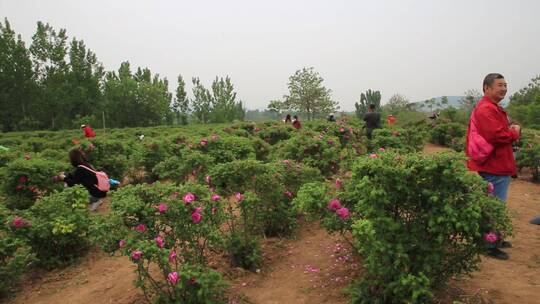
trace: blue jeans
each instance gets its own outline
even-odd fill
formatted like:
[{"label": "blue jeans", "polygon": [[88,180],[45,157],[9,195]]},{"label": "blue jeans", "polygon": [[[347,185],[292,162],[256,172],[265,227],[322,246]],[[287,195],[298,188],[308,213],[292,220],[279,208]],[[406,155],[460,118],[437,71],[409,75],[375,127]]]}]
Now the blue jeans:
[{"label": "blue jeans", "polygon": [[510,180],[510,176],[505,176],[495,175],[483,172],[479,172],[480,176],[485,180],[492,183],[494,187],[494,196],[498,198],[502,201],[505,202],[507,201],[507,197]]}]

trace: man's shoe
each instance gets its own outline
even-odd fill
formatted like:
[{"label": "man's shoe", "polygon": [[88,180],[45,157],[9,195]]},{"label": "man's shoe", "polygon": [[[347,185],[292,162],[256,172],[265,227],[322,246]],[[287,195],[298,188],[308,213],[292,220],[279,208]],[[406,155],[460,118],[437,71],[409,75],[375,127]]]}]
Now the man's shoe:
[{"label": "man's shoe", "polygon": [[501,260],[508,260],[509,257],[507,253],[504,252],[497,248],[491,248],[493,249],[488,249],[488,251],[487,255],[493,258]]},{"label": "man's shoe", "polygon": [[508,241],[502,241],[499,246],[499,248],[510,248],[512,247],[512,243]]}]

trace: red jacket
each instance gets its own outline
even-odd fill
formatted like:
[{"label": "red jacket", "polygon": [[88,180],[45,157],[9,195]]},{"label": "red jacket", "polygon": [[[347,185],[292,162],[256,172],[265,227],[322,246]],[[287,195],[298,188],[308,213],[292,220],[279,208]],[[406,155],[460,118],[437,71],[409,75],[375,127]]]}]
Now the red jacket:
[{"label": "red jacket", "polygon": [[95,137],[95,133],[90,126],[87,126],[83,128],[85,135],[86,138],[90,138]]},{"label": "red jacket", "polygon": [[[506,112],[498,105],[492,102],[488,97],[484,96],[479,102],[473,113],[476,119],[479,134],[489,143],[494,146],[494,150],[483,164],[479,164],[470,159],[466,162],[470,171],[484,172],[496,175],[508,176],[516,174],[516,166],[511,143],[519,139],[519,135],[517,131],[509,128],[509,121]],[[470,126],[470,121],[467,133],[467,138],[469,138]]]}]

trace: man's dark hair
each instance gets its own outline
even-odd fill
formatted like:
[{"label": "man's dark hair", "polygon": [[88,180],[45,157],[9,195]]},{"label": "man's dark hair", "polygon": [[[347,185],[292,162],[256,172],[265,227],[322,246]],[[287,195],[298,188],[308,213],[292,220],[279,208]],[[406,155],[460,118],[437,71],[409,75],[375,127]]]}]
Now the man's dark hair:
[{"label": "man's dark hair", "polygon": [[491,73],[486,76],[485,77],[483,83],[483,91],[485,91],[486,84],[488,86],[492,86],[496,79],[504,79],[504,76],[498,73]]},{"label": "man's dark hair", "polygon": [[369,107],[369,109],[374,110],[375,110],[376,106],[375,104],[370,104]]}]

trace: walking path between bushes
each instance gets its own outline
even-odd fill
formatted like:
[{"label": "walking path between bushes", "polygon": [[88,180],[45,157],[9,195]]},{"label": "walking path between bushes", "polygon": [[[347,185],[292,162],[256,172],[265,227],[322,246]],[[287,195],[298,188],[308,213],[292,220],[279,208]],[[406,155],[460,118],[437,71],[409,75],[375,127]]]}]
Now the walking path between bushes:
[{"label": "walking path between bushes", "polygon": [[[302,223],[296,238],[283,240],[269,239],[263,241],[264,265],[260,272],[253,273],[232,269],[231,292],[235,299],[231,303],[277,304],[302,303],[347,303],[347,296],[342,293],[354,274],[361,272],[361,264],[352,258],[349,245],[336,235],[328,235],[324,229],[313,223]],[[454,299],[466,303],[539,303],[540,295],[540,227],[528,223],[529,219],[540,213],[540,184],[533,184],[526,173],[511,182],[509,194],[509,207],[514,226],[513,248],[507,249],[511,260],[501,261],[483,257],[480,270],[474,273],[472,278],[457,278],[440,297],[439,303],[451,303]],[[144,303],[144,297],[133,285],[135,266],[125,257],[114,257],[95,251],[84,258],[80,264],[63,269],[44,273],[33,278],[29,276],[22,284],[22,290],[8,303],[43,304],[63,303],[68,304],[104,303],[135,304]],[[428,154],[449,150],[429,143],[423,151]],[[100,208],[100,212],[106,212],[110,202],[106,201]]]}]

